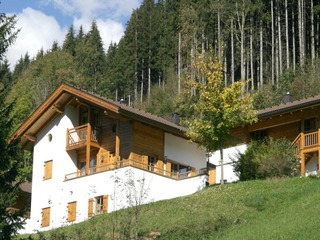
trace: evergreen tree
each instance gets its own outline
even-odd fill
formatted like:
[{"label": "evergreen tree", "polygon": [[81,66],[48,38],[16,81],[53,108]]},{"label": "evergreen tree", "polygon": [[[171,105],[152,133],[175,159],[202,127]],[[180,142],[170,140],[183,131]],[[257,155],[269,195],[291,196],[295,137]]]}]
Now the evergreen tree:
[{"label": "evergreen tree", "polygon": [[62,48],[64,51],[68,51],[72,56],[75,56],[76,43],[76,39],[74,29],[72,24],[67,34],[64,41]]},{"label": "evergreen tree", "polygon": [[[10,210],[10,207],[14,206],[18,197],[20,182],[18,178],[18,167],[22,161],[22,156],[20,148],[18,147],[19,139],[8,141],[11,133],[13,124],[13,119],[11,116],[11,111],[14,104],[6,104],[5,98],[10,88],[10,74],[8,74],[8,64],[4,63],[1,67],[0,76],[0,83],[2,87],[0,89],[0,122],[1,126],[0,131],[0,239],[9,239],[16,234],[19,229],[21,229],[24,222],[23,216],[24,210],[22,209],[15,211]],[[15,16],[8,17],[4,14],[0,14],[0,61],[4,59],[3,55],[6,51],[8,46],[14,41],[17,33],[14,29],[16,20],[15,21]]]},{"label": "evergreen tree", "polygon": [[79,65],[79,71],[81,71],[82,75],[87,79],[84,88],[92,91],[99,92],[99,84],[103,81],[106,62],[102,39],[95,20],[93,21],[89,32],[83,38],[82,33],[82,29],[79,33],[77,38],[78,44],[76,51],[76,60]]}]

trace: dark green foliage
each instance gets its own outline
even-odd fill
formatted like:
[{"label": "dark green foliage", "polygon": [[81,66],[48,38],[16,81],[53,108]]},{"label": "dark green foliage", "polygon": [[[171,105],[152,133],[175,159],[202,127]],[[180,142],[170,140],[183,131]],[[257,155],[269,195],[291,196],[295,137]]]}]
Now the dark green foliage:
[{"label": "dark green foliage", "polygon": [[13,124],[13,120],[10,115],[13,106],[12,104],[8,105],[4,103],[5,93],[4,88],[0,92],[0,123],[2,127],[0,129],[0,239],[10,239],[11,234],[15,234],[21,228],[24,221],[22,217],[25,210],[22,209],[18,211],[11,211],[7,208],[14,206],[18,195],[20,182],[18,178],[19,168],[23,162],[22,152],[18,145],[19,139],[15,140],[8,143]]},{"label": "dark green foliage", "polygon": [[9,16],[3,13],[0,13],[0,61],[2,61],[4,57],[4,53],[6,52],[8,47],[13,43],[16,38],[19,31],[15,30],[15,25],[17,20],[15,15]]},{"label": "dark green foliage", "polygon": [[[189,196],[162,201],[140,206],[141,216],[141,222],[137,229],[138,234],[136,238],[125,238],[123,228],[114,229],[112,219],[117,218],[118,223],[127,221],[128,214],[126,209],[93,217],[87,221],[51,231],[35,234],[29,239],[71,239],[83,240],[90,239],[153,239],[148,235],[152,232],[159,232],[161,235],[155,239],[189,240],[200,239],[222,240],[245,239],[257,239],[261,240],[278,239],[317,239],[319,221],[316,213],[319,209],[317,204],[320,198],[320,183],[318,178],[293,178],[279,179],[249,181],[210,187]],[[28,239],[27,235],[24,239]]]},{"label": "dark green foliage", "polygon": [[73,26],[72,24],[67,34],[64,41],[62,48],[64,51],[68,51],[72,56],[75,56],[76,40],[76,38]]},{"label": "dark green foliage", "polygon": [[234,161],[234,170],[241,182],[242,181],[257,179],[263,179],[275,177],[293,176],[297,174],[297,160],[294,154],[294,148],[289,140],[283,138],[281,139],[275,139],[277,140],[267,139],[260,142],[254,141],[249,144],[247,150],[243,153],[238,153]]}]

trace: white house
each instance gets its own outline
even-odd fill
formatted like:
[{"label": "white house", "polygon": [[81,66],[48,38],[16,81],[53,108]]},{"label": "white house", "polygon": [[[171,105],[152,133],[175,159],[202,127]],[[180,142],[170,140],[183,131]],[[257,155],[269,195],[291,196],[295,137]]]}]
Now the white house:
[{"label": "white house", "polygon": [[137,109],[104,98],[99,96],[70,86],[62,83],[34,112],[13,134],[12,138],[21,137],[21,146],[25,149],[33,152],[33,168],[30,218],[21,234],[47,230],[74,223],[80,222],[103,212],[111,212],[132,205],[132,199],[125,197],[130,193],[131,198],[139,198],[140,204],[191,194],[205,187],[208,182],[215,183],[215,168],[209,168],[207,162],[205,151],[201,150],[195,143],[190,143],[184,134],[185,128],[175,123]]},{"label": "white house", "polygon": [[215,165],[216,167],[216,180],[214,180],[218,183],[221,183],[221,175],[223,175],[223,181],[226,183],[235,182],[239,180],[238,176],[235,174],[233,164],[232,164],[236,159],[236,155],[239,153],[244,153],[247,148],[247,144],[241,144],[236,146],[225,148],[223,151],[223,161],[222,166],[224,167],[221,167],[221,162],[220,151],[217,151],[213,152],[209,158],[209,162]]}]

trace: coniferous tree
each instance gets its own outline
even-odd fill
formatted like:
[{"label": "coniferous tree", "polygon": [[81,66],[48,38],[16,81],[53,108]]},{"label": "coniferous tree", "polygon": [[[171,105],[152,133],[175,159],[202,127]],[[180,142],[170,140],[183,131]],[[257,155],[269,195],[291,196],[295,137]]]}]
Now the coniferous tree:
[{"label": "coniferous tree", "polygon": [[67,51],[73,56],[75,56],[76,40],[75,32],[72,24],[71,27],[70,27],[63,43],[62,49],[65,51]]},{"label": "coniferous tree", "polygon": [[[2,127],[0,129],[0,239],[9,239],[16,234],[19,229],[21,229],[24,222],[23,215],[25,210],[21,209],[15,212],[9,209],[15,205],[19,191],[20,181],[18,178],[18,167],[22,161],[22,156],[20,148],[18,146],[19,141],[18,139],[10,141],[9,140],[13,124],[13,119],[11,116],[11,111],[14,104],[6,104],[5,98],[10,88],[10,73],[6,62],[1,65],[0,78],[0,123]],[[4,14],[0,14],[0,63],[4,58],[4,54],[8,46],[13,43],[17,33],[14,29],[15,25],[15,16],[8,17]]]}]

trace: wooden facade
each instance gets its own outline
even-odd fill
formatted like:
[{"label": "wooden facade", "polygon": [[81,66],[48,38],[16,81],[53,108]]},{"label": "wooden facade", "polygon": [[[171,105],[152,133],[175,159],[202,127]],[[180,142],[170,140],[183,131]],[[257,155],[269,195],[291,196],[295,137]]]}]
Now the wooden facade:
[{"label": "wooden facade", "polygon": [[314,171],[320,172],[320,105],[320,98],[315,101],[314,98],[310,98],[285,104],[281,104],[275,107],[263,110],[258,113],[258,121],[252,124],[234,129],[231,132],[237,137],[238,143],[246,143],[252,140],[258,140],[265,137],[276,139],[285,137],[290,140],[295,147],[295,153],[300,161],[299,165],[301,176],[306,176],[306,166],[311,159],[312,156],[317,156],[318,160],[317,168]]}]

